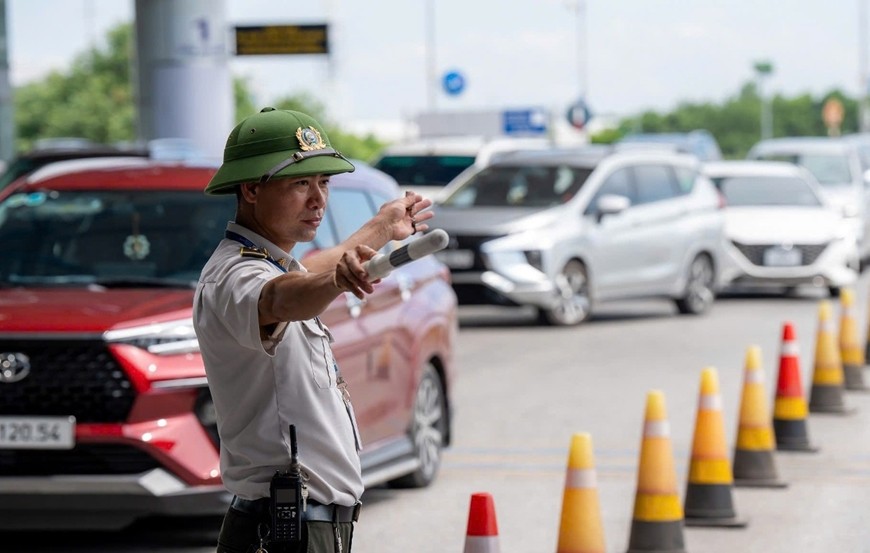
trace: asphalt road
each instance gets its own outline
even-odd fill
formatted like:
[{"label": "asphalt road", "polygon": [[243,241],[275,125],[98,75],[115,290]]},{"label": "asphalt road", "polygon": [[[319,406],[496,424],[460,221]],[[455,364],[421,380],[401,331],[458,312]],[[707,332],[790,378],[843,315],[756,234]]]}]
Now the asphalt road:
[{"label": "asphalt road", "polygon": [[[470,495],[486,491],[494,496],[501,553],[536,553],[556,550],[569,441],[575,432],[591,433],[598,479],[597,486],[607,552],[625,552],[628,546],[635,492],[646,395],[652,389],[664,392],[680,494],[685,490],[702,368],[716,367],[719,378],[725,433],[730,449],[735,439],[746,349],[753,344],[762,348],[766,388],[773,399],[782,324],[790,320],[797,330],[804,390],[810,392],[819,302],[827,296],[811,291],[796,297],[751,294],[723,296],[706,317],[679,316],[666,301],[628,302],[603,306],[592,322],[574,329],[536,327],[527,312],[463,307],[457,364],[460,375],[455,390],[455,435],[436,484],[424,490],[371,489],[367,491],[354,545],[356,553],[458,553],[463,551]],[[754,552],[777,553],[845,551],[870,553],[870,394],[847,390],[845,400],[855,410],[850,416],[810,414],[807,423],[810,440],[821,449],[815,453],[774,453],[778,475],[789,484],[785,489],[733,488],[732,495],[738,516],[749,523],[741,529],[684,528],[686,551],[711,553]],[[205,553],[212,550],[219,521],[208,520],[151,521],[121,533],[0,534],[0,551]],[[867,326],[866,274],[856,287],[858,328],[863,334]],[[12,538],[22,541],[21,547],[11,545]]]}]

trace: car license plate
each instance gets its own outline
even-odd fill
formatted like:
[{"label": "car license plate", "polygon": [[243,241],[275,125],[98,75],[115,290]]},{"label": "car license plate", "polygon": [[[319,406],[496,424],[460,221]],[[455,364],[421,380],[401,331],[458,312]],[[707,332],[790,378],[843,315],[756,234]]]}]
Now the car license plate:
[{"label": "car license plate", "polygon": [[451,268],[458,269],[466,269],[473,266],[474,258],[474,253],[470,250],[442,250],[435,253],[436,257],[437,258]]},{"label": "car license plate", "polygon": [[0,418],[0,449],[72,449],[75,444],[75,417],[13,417],[5,416]]},{"label": "car license plate", "polygon": [[799,266],[802,262],[802,254],[800,249],[795,248],[787,249],[780,247],[772,247],[765,250],[763,260],[765,266],[785,267],[790,266]]}]

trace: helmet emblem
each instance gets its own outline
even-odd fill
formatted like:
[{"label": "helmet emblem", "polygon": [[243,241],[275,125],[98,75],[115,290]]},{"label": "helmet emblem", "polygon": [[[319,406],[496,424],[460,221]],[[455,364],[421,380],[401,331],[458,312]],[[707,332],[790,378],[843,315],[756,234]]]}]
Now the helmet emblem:
[{"label": "helmet emblem", "polygon": [[317,150],[325,148],[326,146],[319,132],[314,127],[310,126],[305,128],[299,127],[296,132],[296,137],[299,143],[301,150],[306,151]]},{"label": "helmet emblem", "polygon": [[4,352],[0,354],[0,383],[14,383],[22,380],[29,375],[31,368],[30,359],[26,354],[19,352]]}]

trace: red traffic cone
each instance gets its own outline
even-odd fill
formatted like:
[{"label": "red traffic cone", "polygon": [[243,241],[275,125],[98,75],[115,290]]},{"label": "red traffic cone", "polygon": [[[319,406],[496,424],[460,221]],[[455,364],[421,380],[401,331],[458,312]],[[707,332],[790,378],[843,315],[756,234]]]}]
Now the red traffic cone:
[{"label": "red traffic cone", "polygon": [[810,444],[807,427],[808,404],[805,398],[801,381],[801,375],[799,357],[799,347],[792,322],[783,323],[782,340],[773,419],[777,450],[816,452],[818,448]]},{"label": "red traffic cone", "polygon": [[464,553],[500,553],[497,523],[493,498],[489,493],[482,492],[471,495]]}]

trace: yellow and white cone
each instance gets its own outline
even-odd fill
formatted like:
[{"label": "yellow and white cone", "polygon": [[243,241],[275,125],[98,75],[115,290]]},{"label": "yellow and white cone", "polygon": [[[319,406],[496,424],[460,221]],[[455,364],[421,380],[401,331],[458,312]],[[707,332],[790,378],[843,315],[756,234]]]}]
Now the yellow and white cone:
[{"label": "yellow and white cone", "polygon": [[589,433],[577,433],[572,438],[568,460],[563,498],[557,553],[606,553],[597,487],[597,477],[594,463],[592,441]]},{"label": "yellow and white cone", "polygon": [[685,522],[687,526],[743,527],[747,523],[737,518],[732,499],[733,475],[727,451],[722,413],[722,405],[716,369],[707,367],[702,370],[698,405],[685,503]]},{"label": "yellow and white cone", "polygon": [[865,391],[869,389],[865,383],[863,377],[865,362],[864,351],[858,337],[858,329],[855,314],[855,301],[853,289],[843,288],[840,292],[841,311],[839,333],[839,343],[846,390],[856,390]]},{"label": "yellow and white cone", "polygon": [[684,515],[678,492],[670,435],[670,427],[667,415],[664,395],[660,390],[648,391],[637,481],[637,486],[629,542],[628,553],[645,552],[670,553],[685,553],[683,531]]},{"label": "yellow and white cone", "polygon": [[775,444],[775,436],[765,389],[761,358],[761,350],[759,346],[750,346],[746,352],[742,395],[741,399],[737,437],[734,450],[733,473],[735,486],[783,488],[787,485],[778,478],[774,456]]},{"label": "yellow and white cone", "polygon": [[846,408],[844,401],[844,376],[841,357],[835,331],[831,303],[826,300],[822,300],[819,305],[819,309],[812,384],[810,395],[809,408],[811,413],[849,414],[851,410]]}]

